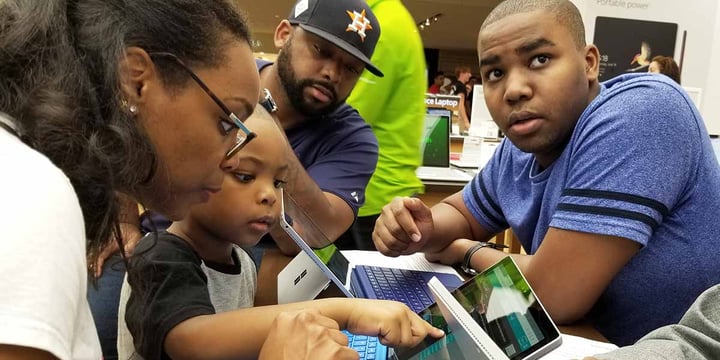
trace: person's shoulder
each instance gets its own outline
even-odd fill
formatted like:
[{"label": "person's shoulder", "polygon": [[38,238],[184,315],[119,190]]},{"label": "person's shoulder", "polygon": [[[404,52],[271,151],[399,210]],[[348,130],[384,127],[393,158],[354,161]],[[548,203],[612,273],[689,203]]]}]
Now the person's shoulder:
[{"label": "person's shoulder", "polygon": [[674,124],[686,123],[690,124],[696,122],[691,120],[695,117],[692,102],[679,85],[666,76],[654,74],[625,74],[601,83],[601,92],[589,106],[590,113],[616,114],[618,119],[625,119],[634,123],[650,122],[656,125],[663,125],[667,122]]},{"label": "person's shoulder", "polygon": [[451,86],[453,91],[453,95],[466,94],[466,89],[465,84],[458,80],[455,80],[452,84]]},{"label": "person's shoulder", "polygon": [[326,116],[326,122],[324,127],[315,126],[311,131],[322,131],[323,135],[331,137],[325,139],[337,145],[350,141],[354,143],[362,143],[371,145],[377,147],[377,139],[369,124],[364,119],[355,108],[346,103],[340,106],[334,111]]},{"label": "person's shoulder", "polygon": [[335,120],[341,119],[342,120],[349,120],[353,121],[358,119],[362,120],[362,118],[357,110],[353,107],[346,103],[344,103],[339,106],[333,111],[326,116],[329,118]]},{"label": "person's shoulder", "polygon": [[352,106],[346,103],[344,103],[327,116],[335,127],[342,129],[343,132],[354,132],[358,131],[371,130],[369,126],[359,112]]},{"label": "person's shoulder", "polygon": [[[0,155],[3,159],[3,163],[4,167],[14,167],[23,166],[21,174],[25,177],[40,175],[48,177],[68,179],[63,172],[56,166],[52,163],[48,157],[27,145],[14,136],[4,130],[0,130]],[[5,175],[11,175],[14,173],[10,171]]]},{"label": "person's shoulder", "polygon": [[12,203],[12,195],[22,196],[22,201],[27,203],[38,204],[44,208],[55,207],[65,207],[72,204],[79,208],[79,203],[72,184],[63,171],[55,165],[43,154],[23,143],[14,136],[0,129],[0,156],[3,160],[3,185],[4,191],[10,198],[3,196],[5,201]]},{"label": "person's shoulder", "polygon": [[261,59],[257,59],[256,57],[255,61],[258,72],[260,72],[265,68],[273,65],[273,62]]},{"label": "person's shoulder", "polygon": [[201,259],[190,245],[183,239],[173,234],[166,231],[146,234],[138,243],[131,258],[132,262],[146,262],[169,261],[192,261],[200,265]]},{"label": "person's shoulder", "polygon": [[491,161],[495,161],[501,168],[510,170],[513,172],[519,169],[526,168],[528,164],[533,163],[535,158],[533,154],[521,150],[511,142],[508,138],[503,138],[497,148],[494,152]]},{"label": "person's shoulder", "polygon": [[602,95],[606,97],[615,96],[622,94],[622,96],[639,96],[652,98],[657,100],[657,102],[662,102],[662,98],[675,97],[682,94],[682,88],[669,77],[662,75],[650,73],[640,73],[638,74],[626,74],[617,76],[602,83],[602,85],[606,90]]}]

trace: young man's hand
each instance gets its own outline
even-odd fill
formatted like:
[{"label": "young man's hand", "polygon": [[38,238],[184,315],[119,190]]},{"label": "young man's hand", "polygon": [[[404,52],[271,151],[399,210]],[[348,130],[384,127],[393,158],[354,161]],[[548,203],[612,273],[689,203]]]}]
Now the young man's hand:
[{"label": "young man's hand", "polygon": [[441,263],[448,265],[454,265],[462,262],[467,251],[474,245],[479,242],[466,239],[461,239],[463,238],[454,240],[445,248],[437,252],[426,252],[425,257],[428,261]]},{"label": "young man's hand", "polygon": [[395,197],[392,202],[384,207],[377,221],[372,235],[376,248],[385,255],[390,256],[408,255],[420,251],[426,243],[433,230],[434,226],[431,210],[420,199],[407,197]]}]

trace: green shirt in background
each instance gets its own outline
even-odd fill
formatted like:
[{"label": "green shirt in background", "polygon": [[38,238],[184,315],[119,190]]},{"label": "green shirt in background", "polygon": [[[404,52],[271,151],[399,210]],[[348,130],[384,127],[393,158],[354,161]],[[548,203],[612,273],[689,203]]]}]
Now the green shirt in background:
[{"label": "green shirt in background", "polygon": [[425,112],[426,66],[422,42],[414,20],[400,0],[368,0],[367,2],[380,23],[382,29],[380,38],[371,60],[384,74],[384,78],[378,78],[365,70],[346,102],[355,108],[372,128],[379,142],[379,158],[376,169],[367,187],[365,205],[359,209],[359,217],[379,214],[383,206],[387,204],[396,196],[407,196],[424,192],[424,186],[414,173],[420,162],[420,146]]}]

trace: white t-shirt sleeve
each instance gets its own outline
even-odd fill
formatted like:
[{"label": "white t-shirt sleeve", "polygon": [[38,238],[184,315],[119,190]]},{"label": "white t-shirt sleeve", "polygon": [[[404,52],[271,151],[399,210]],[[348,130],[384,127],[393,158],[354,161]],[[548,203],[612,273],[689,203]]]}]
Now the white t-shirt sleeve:
[{"label": "white t-shirt sleeve", "polygon": [[84,224],[79,202],[67,177],[45,157],[21,143],[15,138],[4,132],[0,132],[0,162],[4,168],[0,190],[0,275],[0,343],[43,349],[61,359],[102,359],[98,338],[86,298],[87,275]]}]

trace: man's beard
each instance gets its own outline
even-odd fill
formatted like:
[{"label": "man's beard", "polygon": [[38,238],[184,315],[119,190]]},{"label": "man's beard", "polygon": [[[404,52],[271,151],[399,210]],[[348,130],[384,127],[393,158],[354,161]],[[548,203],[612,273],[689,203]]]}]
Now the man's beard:
[{"label": "man's beard", "polygon": [[[277,62],[277,68],[280,81],[293,108],[298,112],[305,116],[319,116],[329,114],[339,107],[346,99],[338,99],[337,93],[333,84],[328,81],[315,80],[311,79],[297,79],[294,69],[292,67],[292,57],[290,49],[291,39],[284,46],[278,55]],[[331,102],[324,106],[318,108],[312,100],[306,100],[304,94],[304,89],[315,85],[321,86],[331,93]]]}]

